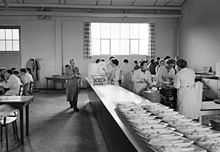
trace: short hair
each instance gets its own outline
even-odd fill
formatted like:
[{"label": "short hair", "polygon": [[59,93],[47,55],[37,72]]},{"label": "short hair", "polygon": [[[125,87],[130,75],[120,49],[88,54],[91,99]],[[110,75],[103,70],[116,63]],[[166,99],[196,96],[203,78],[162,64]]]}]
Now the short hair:
[{"label": "short hair", "polygon": [[106,60],[102,59],[100,60],[103,62]]},{"label": "short hair", "polygon": [[155,58],[158,60],[160,60],[160,57]]},{"label": "short hair", "polygon": [[178,67],[183,68],[187,67],[187,61],[186,61],[183,59],[178,59],[176,64],[177,64]]},{"label": "short hair", "polygon": [[133,61],[135,62],[133,63],[138,64],[138,61],[136,60]]},{"label": "short hair", "polygon": [[128,59],[124,59],[123,61],[124,63],[128,63],[129,62]]},{"label": "short hair", "polygon": [[173,59],[167,59],[166,62],[166,64],[175,64],[175,60]]},{"label": "short hair", "polygon": [[149,62],[154,63],[154,59],[150,59],[152,60]]},{"label": "short hair", "polygon": [[16,70],[12,72],[14,73],[12,74],[19,75],[19,71]]},{"label": "short hair", "polygon": [[117,67],[119,63],[118,59],[114,58],[116,59],[112,59],[112,63],[116,65]]},{"label": "short hair", "polygon": [[142,60],[140,64],[141,68],[145,63],[149,63],[148,62],[144,60],[143,61]]},{"label": "short hair", "polygon": [[22,68],[21,70],[20,68],[20,72],[22,72],[26,73],[26,69]]},{"label": "short hair", "polygon": [[28,71],[31,75],[32,72],[30,68],[25,68],[27,69],[27,73]]},{"label": "short hair", "polygon": [[13,71],[17,69],[14,67],[11,68],[12,72]]},{"label": "short hair", "polygon": [[100,59],[98,59],[97,58],[96,63],[99,63],[100,61]]},{"label": "short hair", "polygon": [[12,73],[12,70],[7,70],[7,74],[8,72],[11,76]]},{"label": "short hair", "polygon": [[66,68],[70,66],[69,64],[66,64],[65,67]]},{"label": "short hair", "polygon": [[110,56],[109,60],[111,60],[116,57],[113,56]]},{"label": "short hair", "polygon": [[165,58],[164,56],[164,60],[170,59],[171,57],[170,56],[166,56]]}]

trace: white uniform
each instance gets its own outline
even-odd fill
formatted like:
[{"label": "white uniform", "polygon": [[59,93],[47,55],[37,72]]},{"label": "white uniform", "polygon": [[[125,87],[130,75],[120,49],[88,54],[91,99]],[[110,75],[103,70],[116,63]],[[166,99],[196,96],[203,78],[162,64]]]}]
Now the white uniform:
[{"label": "white uniform", "polygon": [[162,83],[167,82],[170,80],[174,80],[175,76],[175,72],[174,68],[171,68],[169,71],[165,65],[164,66],[160,66],[158,70],[157,77],[158,75],[158,80],[157,81],[160,85],[160,83],[164,84]]},{"label": "white uniform", "polygon": [[109,80],[110,80],[112,84],[117,85],[119,85],[120,72],[120,68],[117,66],[115,67],[111,70],[111,72],[109,76]]},{"label": "white uniform", "polygon": [[200,82],[195,84],[195,73],[192,69],[186,68],[181,69],[176,75],[174,82],[174,87],[178,89],[177,94],[177,110],[182,114],[190,118],[194,119],[198,119],[201,107],[202,93],[202,85]]},{"label": "white uniform", "polygon": [[106,62],[101,61],[98,63],[99,67],[99,73],[102,75],[107,75],[108,71],[107,69],[107,65]]},{"label": "white uniform", "polygon": [[120,66],[121,78],[122,81],[121,86],[125,88],[126,89],[131,90],[130,85],[131,87],[131,79],[133,67],[128,63],[124,63],[124,64]]},{"label": "white uniform", "polygon": [[[144,72],[140,69],[136,70],[135,69],[133,76],[132,75],[132,80],[134,83],[134,87],[133,89],[134,93],[138,94],[140,95],[141,93],[147,86],[152,84],[152,80],[150,71],[147,70]],[[144,80],[147,82],[142,82]]]},{"label": "white uniform", "polygon": [[7,95],[17,95],[19,94],[19,90],[20,88],[21,82],[19,78],[13,74],[11,75],[10,76],[6,83],[2,83],[1,86],[3,86],[5,88],[9,88],[9,90],[4,94]]}]

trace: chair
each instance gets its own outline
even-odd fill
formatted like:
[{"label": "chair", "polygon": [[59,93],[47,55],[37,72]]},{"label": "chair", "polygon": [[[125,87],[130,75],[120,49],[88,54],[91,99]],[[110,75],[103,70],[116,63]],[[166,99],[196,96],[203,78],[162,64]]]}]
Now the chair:
[{"label": "chair", "polygon": [[17,121],[16,123],[17,118],[16,109],[15,109],[12,107],[8,105],[4,104],[2,105],[0,105],[0,123],[1,139],[1,143],[3,140],[3,128],[5,128],[6,147],[6,151],[8,151],[8,125],[12,124],[12,127],[14,135],[14,139],[19,142],[18,132],[17,125]]},{"label": "chair", "polygon": [[24,94],[24,86],[22,85],[20,85],[19,91],[18,95],[21,96]]}]

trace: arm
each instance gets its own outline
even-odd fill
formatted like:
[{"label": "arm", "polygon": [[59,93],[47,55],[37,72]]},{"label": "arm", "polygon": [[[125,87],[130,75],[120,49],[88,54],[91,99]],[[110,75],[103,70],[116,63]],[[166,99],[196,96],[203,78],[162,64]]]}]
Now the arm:
[{"label": "arm", "polygon": [[151,74],[148,70],[147,75],[147,79],[146,77],[145,81],[150,87],[152,84],[152,79]]},{"label": "arm", "polygon": [[13,83],[11,79],[9,78],[7,82],[2,83],[2,85],[4,88],[8,88],[12,87]]}]

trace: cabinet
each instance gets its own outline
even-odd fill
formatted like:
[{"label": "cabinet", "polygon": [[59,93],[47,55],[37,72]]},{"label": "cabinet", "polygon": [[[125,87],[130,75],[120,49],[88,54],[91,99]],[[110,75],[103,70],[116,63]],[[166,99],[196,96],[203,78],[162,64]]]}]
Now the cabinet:
[{"label": "cabinet", "polygon": [[203,84],[203,100],[210,100],[219,99],[220,95],[220,80],[218,79],[212,79],[206,78],[202,78],[201,80]]}]

